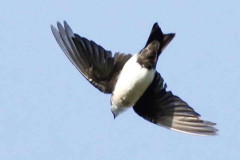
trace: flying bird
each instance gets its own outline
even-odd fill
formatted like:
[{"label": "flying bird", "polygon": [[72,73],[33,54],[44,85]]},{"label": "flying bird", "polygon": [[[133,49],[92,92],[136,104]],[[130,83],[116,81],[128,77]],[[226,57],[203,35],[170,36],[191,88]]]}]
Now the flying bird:
[{"label": "flying bird", "polygon": [[57,21],[57,28],[51,25],[52,32],[57,42],[67,57],[77,69],[91,84],[102,92],[107,94],[111,94],[110,104],[114,118],[131,107],[138,115],[151,122],[164,127],[167,128],[185,133],[200,135],[216,135],[217,129],[213,126],[217,124],[200,119],[200,114],[199,114],[183,100],[171,92],[166,90],[167,87],[162,77],[156,70],[156,65],[159,57],[165,48],[171,41],[175,35],[174,33],[164,34],[156,22],[153,26],[150,35],[143,49],[138,53],[133,55],[129,54],[117,53],[114,54],[110,51],[106,50],[101,46],[92,41],[80,36],[72,31],[72,30],[65,20],[63,25]]}]

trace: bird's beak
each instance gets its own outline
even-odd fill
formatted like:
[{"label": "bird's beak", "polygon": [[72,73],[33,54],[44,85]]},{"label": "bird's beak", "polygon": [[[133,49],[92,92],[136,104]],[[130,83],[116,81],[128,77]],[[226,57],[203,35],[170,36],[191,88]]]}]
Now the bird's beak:
[{"label": "bird's beak", "polygon": [[118,114],[116,114],[112,109],[111,113],[112,112],[114,119],[116,118]]}]

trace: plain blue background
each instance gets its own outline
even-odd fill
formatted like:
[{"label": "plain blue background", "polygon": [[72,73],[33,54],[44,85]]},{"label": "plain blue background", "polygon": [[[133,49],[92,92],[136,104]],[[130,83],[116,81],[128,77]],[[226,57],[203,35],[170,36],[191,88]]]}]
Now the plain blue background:
[{"label": "plain blue background", "polygon": [[[236,0],[225,1],[221,0],[203,1],[192,0],[174,1],[147,0],[143,1],[135,0],[130,1],[118,0],[112,1],[46,0],[38,1],[30,0],[16,1],[3,1],[0,6],[0,160],[93,160],[97,159],[112,160],[149,160],[153,159],[174,160],[204,160],[209,159],[224,160],[228,159],[235,160],[240,158],[240,124],[240,116],[239,112],[240,102],[240,24],[239,20],[240,12],[240,2]],[[129,110],[114,120],[110,110],[109,95],[102,94],[83,78],[65,56],[56,42],[50,30],[50,24],[66,20],[75,32],[94,41],[109,50],[127,53],[136,53],[141,50],[147,39],[154,22],[158,22],[164,33],[176,32],[176,37],[166,49],[159,59],[157,69],[162,75],[168,85],[168,89],[189,103],[203,118],[217,123],[217,127],[220,131],[218,136],[210,137],[201,137],[183,134],[154,125],[137,116],[132,109]]]}]

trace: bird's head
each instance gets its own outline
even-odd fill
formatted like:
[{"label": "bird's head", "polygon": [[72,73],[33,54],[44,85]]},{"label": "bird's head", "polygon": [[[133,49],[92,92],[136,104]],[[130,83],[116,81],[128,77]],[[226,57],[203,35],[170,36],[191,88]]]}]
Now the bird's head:
[{"label": "bird's head", "polygon": [[121,113],[125,111],[126,109],[127,108],[119,107],[112,102],[114,101],[111,101],[111,111],[114,117],[114,119]]}]

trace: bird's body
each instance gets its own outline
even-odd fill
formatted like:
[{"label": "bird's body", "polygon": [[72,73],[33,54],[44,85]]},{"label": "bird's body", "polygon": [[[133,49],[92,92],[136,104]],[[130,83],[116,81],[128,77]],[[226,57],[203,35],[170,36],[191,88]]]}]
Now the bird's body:
[{"label": "bird's body", "polygon": [[131,107],[135,104],[142,95],[152,82],[154,78],[155,73],[155,69],[148,69],[144,67],[143,67],[138,63],[137,62],[137,54],[135,54],[127,61],[119,75],[118,81],[117,81],[111,98],[112,106],[112,110],[116,110],[116,106],[119,110],[122,110],[122,108],[126,108]]},{"label": "bird's body", "polygon": [[216,124],[208,121],[201,120],[199,114],[185,102],[177,96],[173,95],[171,91],[166,91],[166,86],[160,74],[156,70],[156,66],[159,56],[165,48],[176,35],[172,33],[168,34],[163,34],[157,23],[154,24],[152,30],[145,46],[139,53],[134,55],[128,54],[116,53],[112,57],[112,52],[106,50],[102,47],[94,42],[80,36],[72,31],[68,24],[64,21],[64,26],[57,22],[57,29],[51,25],[51,27],[53,34],[59,45],[69,59],[78,70],[89,82],[103,93],[112,94],[111,99],[111,110],[115,118],[117,116],[128,108],[133,106],[133,109],[138,115],[151,122],[167,128],[185,133],[200,135],[216,135],[217,129],[213,127]]}]

